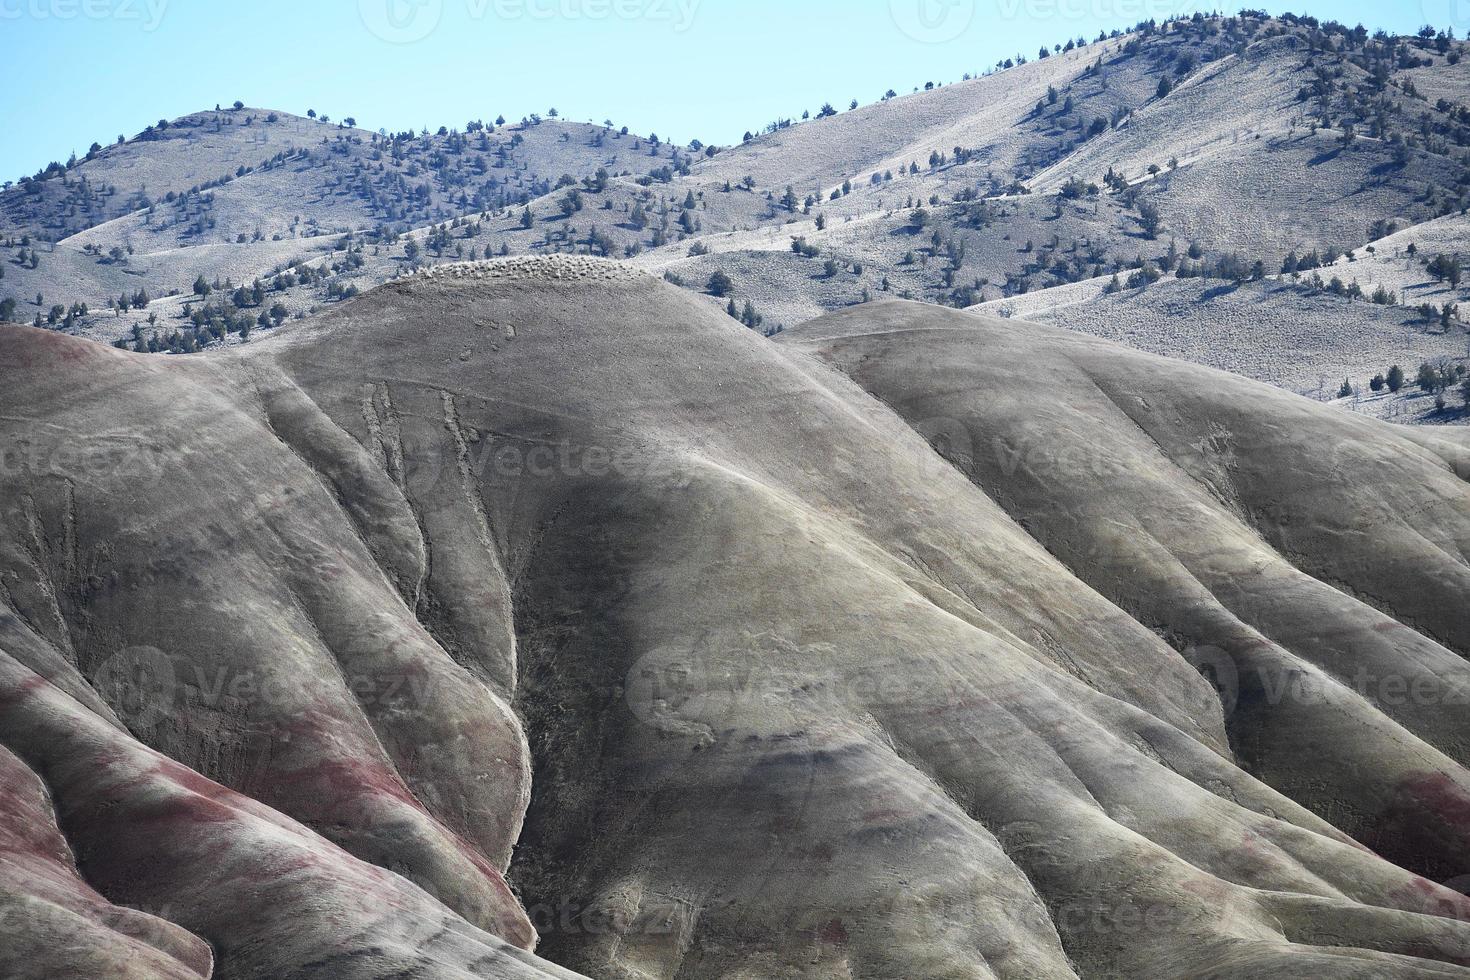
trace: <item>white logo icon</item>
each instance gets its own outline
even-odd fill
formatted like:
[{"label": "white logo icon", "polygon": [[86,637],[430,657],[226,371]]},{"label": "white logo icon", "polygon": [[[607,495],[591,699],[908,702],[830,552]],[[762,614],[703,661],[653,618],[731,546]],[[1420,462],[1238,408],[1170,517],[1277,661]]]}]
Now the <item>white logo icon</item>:
[{"label": "white logo icon", "polygon": [[962,35],[972,24],[976,11],[975,0],[890,0],[890,8],[893,21],[904,34],[919,42],[937,44],[954,40]]},{"label": "white logo icon", "polygon": [[359,11],[363,23],[371,33],[383,41],[396,44],[408,44],[423,40],[436,29],[440,22],[443,10],[443,0],[359,0]]}]

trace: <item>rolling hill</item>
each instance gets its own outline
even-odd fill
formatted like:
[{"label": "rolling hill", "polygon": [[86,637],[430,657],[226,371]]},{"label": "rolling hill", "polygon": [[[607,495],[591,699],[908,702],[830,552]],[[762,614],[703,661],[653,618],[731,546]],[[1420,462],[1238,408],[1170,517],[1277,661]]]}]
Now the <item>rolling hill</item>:
[{"label": "rolling hill", "polygon": [[[1426,271],[1436,257],[1464,260],[1463,212],[1470,203],[1470,106],[1463,101],[1464,43],[1432,32],[1402,38],[1300,16],[1247,13],[1229,17],[1193,15],[1096,38],[1077,38],[973,77],[798,121],[782,118],[734,147],[674,146],[615,127],[536,117],[414,133],[368,133],[344,123],[249,107],[201,112],[92,151],[0,192],[0,296],[11,318],[139,350],[179,352],[246,339],[422,267],[498,255],[587,254],[624,258],[716,302],[765,335],[879,297],[1030,315],[1029,310],[1058,310],[1050,322],[1087,329],[1105,319],[1124,342],[1237,370],[1330,401],[1346,376],[1358,395],[1387,364],[1450,356],[1463,368],[1465,326],[1454,311],[1443,337],[1427,338],[1414,308],[1458,303],[1461,286]],[[1424,411],[1396,400],[1376,413],[1412,422],[1465,422],[1454,397],[1446,410]],[[1263,317],[1241,324],[1229,304],[1198,299],[1224,293],[1268,296]],[[1290,367],[1251,352],[1280,350],[1279,321],[1312,339],[1296,348]],[[1133,302],[1156,278],[1160,296]]]}]

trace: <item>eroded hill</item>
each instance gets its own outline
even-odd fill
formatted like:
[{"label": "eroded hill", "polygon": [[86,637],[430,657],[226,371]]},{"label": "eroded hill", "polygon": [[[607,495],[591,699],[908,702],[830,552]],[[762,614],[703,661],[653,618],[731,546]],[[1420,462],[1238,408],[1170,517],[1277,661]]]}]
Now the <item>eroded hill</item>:
[{"label": "eroded hill", "polygon": [[388,285],[238,349],[159,359],[27,327],[0,327],[0,428],[9,454],[0,478],[0,766],[0,846],[6,853],[0,972],[28,977],[103,970],[146,977],[806,977],[1450,977],[1470,975],[1470,906],[1458,890],[1470,835],[1465,709],[1470,645],[1470,445],[1350,416],[1269,387],[1064,331],[900,302],[864,305],[768,341],[670,284],[614,263],[564,256],[453,267]]}]

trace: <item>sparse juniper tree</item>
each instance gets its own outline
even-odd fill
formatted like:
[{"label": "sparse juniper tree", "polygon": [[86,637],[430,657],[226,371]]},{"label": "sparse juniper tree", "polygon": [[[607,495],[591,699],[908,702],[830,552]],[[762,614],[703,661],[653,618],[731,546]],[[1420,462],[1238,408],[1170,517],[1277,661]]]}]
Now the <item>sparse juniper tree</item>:
[{"label": "sparse juniper tree", "polygon": [[1420,365],[1416,377],[1416,385],[1423,390],[1430,392],[1438,390],[1441,386],[1442,380],[1441,373],[1426,361]]},{"label": "sparse juniper tree", "polygon": [[1139,206],[1139,218],[1141,227],[1147,237],[1152,240],[1157,238],[1161,220],[1159,210],[1156,205],[1149,201],[1144,201]]},{"label": "sparse juniper tree", "polygon": [[707,284],[707,290],[711,295],[722,298],[729,296],[732,292],[734,284],[729,275],[722,270],[716,270],[711,276]]},{"label": "sparse juniper tree", "polygon": [[1449,282],[1452,287],[1457,288],[1463,277],[1462,266],[1458,256],[1449,256],[1440,254],[1428,263],[1427,269],[1435,279]]},{"label": "sparse juniper tree", "polygon": [[1161,99],[1169,95],[1172,91],[1174,86],[1168,76],[1161,76],[1156,91],[1156,96]]},{"label": "sparse juniper tree", "polygon": [[0,321],[13,321],[17,304],[13,298],[6,298],[0,301]]},{"label": "sparse juniper tree", "polygon": [[534,217],[528,206],[523,211],[520,218],[520,227],[523,229],[531,229],[534,223]]},{"label": "sparse juniper tree", "polygon": [[1401,390],[1405,381],[1405,376],[1402,369],[1399,365],[1395,364],[1390,367],[1387,375],[1386,382],[1388,388],[1391,393],[1396,393]]}]

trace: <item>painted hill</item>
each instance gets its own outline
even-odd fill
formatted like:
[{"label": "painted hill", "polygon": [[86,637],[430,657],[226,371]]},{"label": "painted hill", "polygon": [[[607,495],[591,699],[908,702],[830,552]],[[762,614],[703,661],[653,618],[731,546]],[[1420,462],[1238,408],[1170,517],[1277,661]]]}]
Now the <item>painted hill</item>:
[{"label": "painted hill", "polygon": [[1053,328],[903,302],[872,303],[813,321],[771,343],[696,297],[623,264],[568,256],[449,266],[382,287],[238,348],[164,359],[27,327],[0,327],[0,359],[19,368],[0,392],[0,428],[20,463],[0,470],[0,751],[5,930],[37,941],[0,944],[0,973],[26,976],[127,965],[135,977],[732,977],[1452,977],[1470,975],[1470,906],[1455,888],[1470,839],[1466,725],[1470,505],[1465,441],[1355,417],[1252,381]]}]

